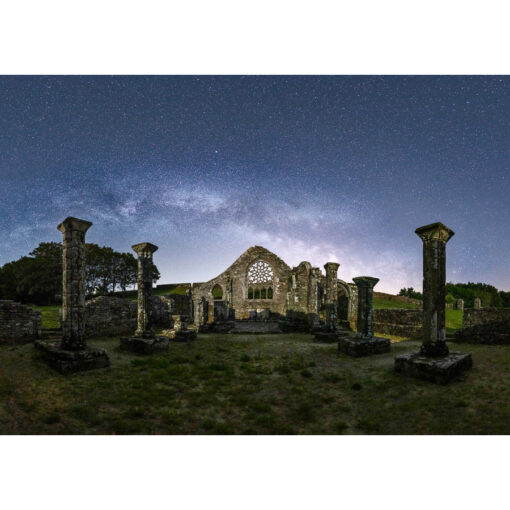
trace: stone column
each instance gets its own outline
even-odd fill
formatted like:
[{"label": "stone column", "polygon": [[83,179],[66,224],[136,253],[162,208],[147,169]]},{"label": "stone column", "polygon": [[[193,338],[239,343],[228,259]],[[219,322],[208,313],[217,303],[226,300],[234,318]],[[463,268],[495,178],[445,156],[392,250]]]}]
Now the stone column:
[{"label": "stone column", "polygon": [[446,269],[446,242],[454,235],[453,231],[441,223],[435,223],[418,228],[415,232],[423,241],[423,340],[421,351],[422,355],[433,357],[448,355],[449,351],[446,342],[445,317],[445,291]]},{"label": "stone column", "polygon": [[62,338],[61,349],[72,351],[79,351],[86,349],[85,332],[85,257],[84,253],[85,243],[85,234],[92,224],[91,222],[71,217],[67,217],[57,228],[63,233],[63,283],[62,306]]},{"label": "stone column", "polygon": [[326,276],[325,300],[326,314],[326,326],[330,329],[335,329],[337,325],[337,316],[338,318],[337,309],[337,274],[340,264],[335,262],[329,262],[324,265]]},{"label": "stone column", "polygon": [[373,323],[372,319],[373,315],[373,289],[379,280],[378,278],[364,276],[360,277],[352,278],[356,284],[358,292],[357,330],[356,338],[371,339],[373,336]]},{"label": "stone column", "polygon": [[481,309],[481,299],[477,297],[477,298],[474,299],[474,309]]},{"label": "stone column", "polygon": [[456,302],[456,309],[459,310],[464,310],[464,300],[462,299],[458,299]]},{"label": "stone column", "polygon": [[134,335],[145,338],[150,338],[154,336],[152,328],[153,324],[152,295],[152,286],[153,282],[152,267],[152,257],[154,252],[159,248],[151,243],[142,243],[131,246],[138,256],[138,304],[137,329]]}]

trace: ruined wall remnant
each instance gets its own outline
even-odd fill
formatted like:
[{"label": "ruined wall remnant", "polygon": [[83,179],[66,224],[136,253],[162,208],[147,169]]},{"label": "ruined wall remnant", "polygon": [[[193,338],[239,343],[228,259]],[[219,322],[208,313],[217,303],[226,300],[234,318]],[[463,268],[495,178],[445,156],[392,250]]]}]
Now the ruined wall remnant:
[{"label": "ruined wall remnant", "polygon": [[474,300],[474,309],[481,309],[481,299],[477,297]]},{"label": "ruined wall remnant", "polygon": [[9,300],[0,300],[0,343],[17,344],[31,342],[41,337],[41,313],[25,305]]},{"label": "ruined wall remnant", "polygon": [[475,309],[465,308],[463,314],[463,328],[467,328],[479,325],[510,320],[510,308],[504,308],[489,307],[481,309]]},{"label": "ruined wall remnant", "polygon": [[469,343],[490,344],[494,345],[499,344],[510,344],[510,308],[486,308],[482,309],[464,309],[463,318],[463,328],[455,333],[455,341]]},{"label": "ruined wall remnant", "polygon": [[373,328],[376,333],[384,334],[407,338],[419,338],[422,336],[423,320],[423,315],[421,310],[417,309],[399,309],[394,308],[390,309],[373,309]]},{"label": "ruined wall remnant", "polygon": [[86,302],[86,337],[101,336],[112,336],[131,332],[136,328],[137,322],[137,303],[128,299],[104,296],[100,296]]}]

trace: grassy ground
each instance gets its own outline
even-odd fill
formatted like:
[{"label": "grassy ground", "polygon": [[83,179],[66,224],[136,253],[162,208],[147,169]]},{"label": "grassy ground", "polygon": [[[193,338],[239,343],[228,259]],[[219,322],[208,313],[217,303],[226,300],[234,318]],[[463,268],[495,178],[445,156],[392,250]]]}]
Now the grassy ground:
[{"label": "grassy ground", "polygon": [[390,308],[411,309],[416,309],[419,307],[413,303],[400,302],[379,298],[373,297],[373,309],[380,308]]},{"label": "grassy ground", "polygon": [[59,313],[60,305],[50,306],[38,306],[30,305],[33,309],[41,311],[42,327],[44,329],[60,329]]},{"label": "grassy ground", "polygon": [[92,340],[89,344],[104,347],[109,351],[112,368],[66,376],[57,374],[44,364],[32,345],[0,348],[0,433],[7,434],[346,434],[510,434],[510,387],[507,376],[510,366],[510,348],[503,346],[454,345],[455,349],[473,353],[474,366],[465,380],[444,386],[405,378],[393,372],[394,356],[405,351],[418,349],[419,342],[401,341],[392,345],[392,353],[355,360],[338,353],[336,344],[315,344],[310,335],[245,336],[202,334],[191,344],[172,343],[168,352],[150,357],[139,357],[118,352],[118,338]]}]

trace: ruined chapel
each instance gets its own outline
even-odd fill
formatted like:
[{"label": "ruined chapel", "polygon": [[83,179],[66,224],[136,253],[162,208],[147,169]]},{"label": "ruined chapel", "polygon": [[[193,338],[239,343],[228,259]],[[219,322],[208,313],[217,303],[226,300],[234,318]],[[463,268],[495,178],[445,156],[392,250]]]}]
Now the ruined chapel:
[{"label": "ruined chapel", "polygon": [[357,313],[357,288],[355,284],[345,282],[338,278],[339,263],[327,262],[324,266],[324,272],[305,261],[292,268],[275,254],[260,246],[254,246],[245,251],[232,265],[219,275],[207,282],[194,283],[192,287],[193,312],[194,322],[198,327],[207,323],[247,319],[273,319],[284,318],[305,321],[310,325],[327,321],[329,310],[334,310],[338,321],[355,328]]}]

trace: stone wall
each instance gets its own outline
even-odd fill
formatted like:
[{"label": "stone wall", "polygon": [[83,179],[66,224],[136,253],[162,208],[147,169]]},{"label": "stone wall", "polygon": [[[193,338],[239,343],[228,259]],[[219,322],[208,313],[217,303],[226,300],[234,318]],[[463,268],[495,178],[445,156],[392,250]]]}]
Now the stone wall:
[{"label": "stone wall", "polygon": [[390,308],[392,309],[373,309],[373,328],[376,333],[409,338],[416,338],[421,336],[423,324],[423,312],[420,310]]},{"label": "stone wall", "polygon": [[406,303],[411,303],[418,306],[419,308],[423,308],[423,301],[418,299],[410,298],[406,296],[399,296],[385,293],[381,292],[375,292],[374,290],[373,297],[375,298],[382,299],[395,302]]},{"label": "stone wall", "polygon": [[[134,333],[137,327],[137,302],[129,299],[105,296],[101,296],[86,302],[86,322],[85,333],[87,337],[98,336],[111,336]],[[172,323],[172,315],[171,302],[166,298],[153,295],[152,300],[153,304],[154,324],[158,327],[171,327]]]},{"label": "stone wall", "polygon": [[41,337],[42,324],[41,317],[41,313],[25,305],[9,300],[0,300],[0,343],[16,344],[21,343],[30,342]]},{"label": "stone wall", "polygon": [[488,344],[510,344],[510,308],[498,308],[466,309],[465,307],[463,315],[463,328],[455,333],[453,340],[458,342]]},{"label": "stone wall", "polygon": [[510,308],[498,308],[492,307],[490,308],[475,309],[473,308],[465,308],[463,315],[463,328],[468,328],[477,325],[493,322],[498,322],[510,320]]}]

